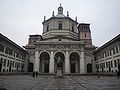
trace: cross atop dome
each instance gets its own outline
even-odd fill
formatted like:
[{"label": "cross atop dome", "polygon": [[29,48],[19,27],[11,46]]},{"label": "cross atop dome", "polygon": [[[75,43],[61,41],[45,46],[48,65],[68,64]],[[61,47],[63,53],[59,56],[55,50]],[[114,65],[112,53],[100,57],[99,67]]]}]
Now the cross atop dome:
[{"label": "cross atop dome", "polygon": [[60,6],[61,8],[61,4],[60,2]]}]

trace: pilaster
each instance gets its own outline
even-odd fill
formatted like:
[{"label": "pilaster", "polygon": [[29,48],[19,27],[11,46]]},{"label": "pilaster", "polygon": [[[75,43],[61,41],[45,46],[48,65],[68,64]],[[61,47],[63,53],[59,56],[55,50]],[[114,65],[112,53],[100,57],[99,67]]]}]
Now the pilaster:
[{"label": "pilaster", "polygon": [[65,62],[65,73],[70,73],[70,63],[68,51],[66,51]]},{"label": "pilaster", "polygon": [[51,51],[49,64],[49,73],[54,73],[54,58],[53,51]]},{"label": "pilaster", "polygon": [[38,51],[35,52],[35,56],[34,67],[34,71],[38,71],[39,73],[39,66],[40,68],[39,63],[39,56]]},{"label": "pilaster", "polygon": [[85,74],[85,63],[84,54],[84,50],[81,50],[81,54],[80,65],[80,72],[81,74]]}]

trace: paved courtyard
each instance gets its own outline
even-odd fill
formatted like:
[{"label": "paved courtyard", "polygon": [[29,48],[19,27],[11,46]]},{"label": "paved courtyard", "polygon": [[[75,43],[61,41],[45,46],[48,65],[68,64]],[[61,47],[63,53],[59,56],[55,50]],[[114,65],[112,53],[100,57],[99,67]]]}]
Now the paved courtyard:
[{"label": "paved courtyard", "polygon": [[58,78],[54,76],[39,76],[36,78],[31,77],[33,76],[27,75],[20,75],[22,76],[16,75],[18,76],[15,75],[11,76],[0,76],[0,88],[6,88],[6,90],[120,90],[120,79],[119,79],[116,77],[107,77],[103,76],[99,78],[96,77],[98,76],[65,76],[62,78]]}]

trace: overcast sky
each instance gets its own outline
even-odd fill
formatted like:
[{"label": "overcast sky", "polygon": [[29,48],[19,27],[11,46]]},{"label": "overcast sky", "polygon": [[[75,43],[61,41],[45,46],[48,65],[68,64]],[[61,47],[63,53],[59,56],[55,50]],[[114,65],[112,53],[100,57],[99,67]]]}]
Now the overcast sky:
[{"label": "overcast sky", "polygon": [[42,34],[43,27],[42,25],[43,17],[46,16],[46,19],[50,18],[52,15],[53,10],[55,12],[55,16],[57,13],[57,9],[61,3],[64,10],[64,14],[66,15],[66,12],[69,11],[70,16],[73,20],[77,15],[78,21],[80,23],[90,23],[90,24],[92,35],[93,44],[97,46],[100,46],[107,42],[120,33],[120,0],[0,0],[0,33],[1,33],[16,43],[21,46],[25,46],[28,42],[29,35],[36,34]]}]

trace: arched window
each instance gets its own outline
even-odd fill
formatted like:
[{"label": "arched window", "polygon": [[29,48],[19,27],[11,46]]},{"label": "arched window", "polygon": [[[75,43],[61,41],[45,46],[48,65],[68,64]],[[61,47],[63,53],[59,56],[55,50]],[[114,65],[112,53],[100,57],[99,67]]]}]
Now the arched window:
[{"label": "arched window", "polygon": [[58,26],[58,30],[62,30],[62,23],[59,23]]}]

